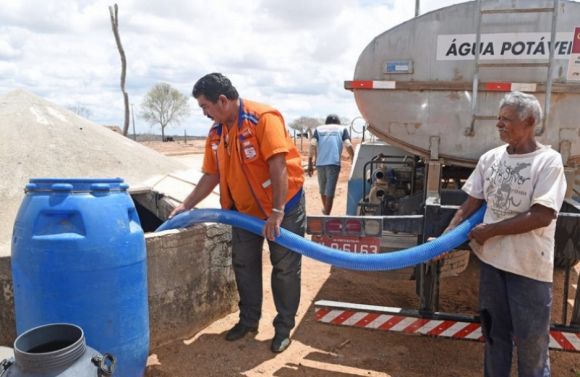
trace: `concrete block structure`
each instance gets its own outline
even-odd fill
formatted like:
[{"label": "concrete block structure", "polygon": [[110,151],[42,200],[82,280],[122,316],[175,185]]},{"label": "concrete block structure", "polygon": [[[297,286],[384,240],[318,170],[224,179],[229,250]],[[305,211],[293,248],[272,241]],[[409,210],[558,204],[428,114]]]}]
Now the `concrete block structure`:
[{"label": "concrete block structure", "polygon": [[188,228],[147,234],[146,239],[148,258],[149,311],[151,343],[151,348],[179,339],[189,338],[218,319],[237,310],[238,297],[231,263],[231,227],[220,224],[199,224]]},{"label": "concrete block structure", "polygon": [[13,343],[16,338],[16,329],[14,309],[13,289],[12,282],[12,275],[11,271],[10,258],[6,257],[0,257],[0,346],[8,346],[12,347]]}]

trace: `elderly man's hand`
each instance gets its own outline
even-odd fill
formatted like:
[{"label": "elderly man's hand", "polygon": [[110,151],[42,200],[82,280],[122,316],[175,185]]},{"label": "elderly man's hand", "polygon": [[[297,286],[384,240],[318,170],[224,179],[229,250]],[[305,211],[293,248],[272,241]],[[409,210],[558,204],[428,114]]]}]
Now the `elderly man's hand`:
[{"label": "elderly man's hand", "polygon": [[468,238],[470,241],[475,240],[479,245],[483,245],[487,239],[488,239],[496,235],[493,232],[493,224],[488,224],[480,223],[472,229],[468,235]]},{"label": "elderly man's hand", "polygon": [[[445,252],[433,258],[431,261],[435,262],[440,260],[446,257],[449,253],[450,252]],[[427,241],[429,242],[436,239],[436,237],[429,237]]]}]

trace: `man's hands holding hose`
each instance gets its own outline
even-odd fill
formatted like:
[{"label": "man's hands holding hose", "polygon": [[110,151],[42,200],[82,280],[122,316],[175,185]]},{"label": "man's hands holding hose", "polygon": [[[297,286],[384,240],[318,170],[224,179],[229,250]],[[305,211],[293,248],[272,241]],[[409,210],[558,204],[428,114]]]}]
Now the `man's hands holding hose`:
[{"label": "man's hands holding hose", "polygon": [[281,234],[280,227],[282,222],[284,218],[284,213],[273,212],[267,219],[262,230],[262,235],[267,239],[273,242],[277,236],[278,238]]}]

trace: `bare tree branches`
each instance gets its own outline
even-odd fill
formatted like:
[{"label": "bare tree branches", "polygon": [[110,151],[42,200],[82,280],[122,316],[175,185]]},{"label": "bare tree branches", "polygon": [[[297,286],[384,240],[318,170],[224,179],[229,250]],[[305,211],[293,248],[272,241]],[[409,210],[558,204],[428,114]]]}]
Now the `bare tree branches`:
[{"label": "bare tree branches", "polygon": [[291,129],[299,131],[300,141],[300,149],[302,152],[303,142],[303,137],[306,136],[306,132],[309,137],[311,137],[314,129],[321,124],[320,120],[315,118],[302,116],[294,121],[288,125]]},{"label": "bare tree branches", "polygon": [[320,122],[318,119],[309,117],[302,116],[291,123],[289,125],[290,128],[302,132],[312,129],[314,129],[321,124],[324,122]]},{"label": "bare tree branches", "polygon": [[116,3],[113,10],[113,7],[109,6],[110,15],[112,28],[115,38],[116,42],[121,58],[122,65],[121,84],[121,88],[123,95],[124,99],[125,113],[125,117],[123,131],[123,135],[127,136],[128,131],[129,127],[129,118],[130,114],[129,105],[129,100],[128,95],[125,89],[126,69],[127,64],[124,50],[122,46],[119,34],[118,27],[118,7]]},{"label": "bare tree branches", "polygon": [[76,104],[68,106],[67,105],[67,109],[82,117],[89,119],[92,115],[93,114],[91,110],[83,105],[78,103],[76,103]]}]

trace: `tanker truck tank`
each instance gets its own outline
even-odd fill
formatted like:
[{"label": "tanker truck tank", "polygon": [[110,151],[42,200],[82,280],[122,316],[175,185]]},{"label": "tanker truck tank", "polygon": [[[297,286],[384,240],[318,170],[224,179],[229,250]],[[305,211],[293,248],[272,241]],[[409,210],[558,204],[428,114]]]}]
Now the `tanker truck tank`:
[{"label": "tanker truck tank", "polygon": [[[518,1],[521,8],[527,8],[527,12],[504,12],[516,5],[512,0],[485,1],[463,3],[440,9],[410,20],[379,35],[370,42],[357,61],[353,81],[345,81],[345,88],[353,91],[358,108],[368,124],[369,131],[386,142],[424,158],[430,157],[430,137],[439,137],[438,154],[448,164],[473,167],[483,153],[501,144],[496,127],[498,105],[505,92],[517,90],[534,94],[545,109],[546,122],[537,126],[538,141],[561,152],[568,166],[580,165],[580,88],[580,73],[569,72],[570,55],[580,12],[580,3],[560,0],[556,12],[545,10],[555,2],[551,0]],[[554,57],[550,59],[552,25],[554,25]],[[478,33],[480,41],[479,55],[475,50]],[[549,107],[544,106],[548,97]]]}]

